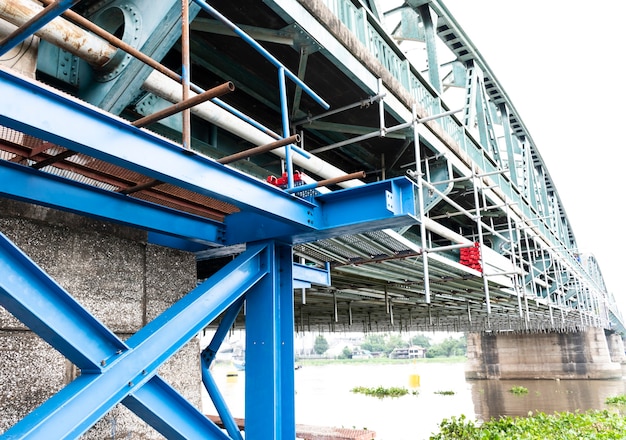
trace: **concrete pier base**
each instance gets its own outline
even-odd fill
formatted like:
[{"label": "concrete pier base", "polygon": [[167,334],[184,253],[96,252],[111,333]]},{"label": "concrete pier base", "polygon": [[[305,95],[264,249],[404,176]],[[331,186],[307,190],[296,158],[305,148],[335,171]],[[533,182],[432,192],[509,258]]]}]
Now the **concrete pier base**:
[{"label": "concrete pier base", "polygon": [[[95,316],[122,339],[126,339],[196,286],[196,268],[194,255],[149,244],[145,233],[46,208],[0,199],[0,231],[4,234]],[[79,372],[73,365],[0,306],[0,435],[76,377]],[[189,343],[160,369],[159,374],[198,408],[201,404],[199,358],[199,342],[196,338]],[[159,439],[164,438],[122,405],[118,405],[81,438],[86,439],[111,439],[118,438]]]},{"label": "concrete pier base", "polygon": [[[615,354],[612,358],[605,330],[591,328],[584,331],[573,333],[468,333],[468,360],[466,364],[466,378],[471,379],[613,379],[622,377],[622,369],[619,361],[615,362],[619,348],[614,349]],[[618,346],[617,340],[613,340],[612,345]]]}]

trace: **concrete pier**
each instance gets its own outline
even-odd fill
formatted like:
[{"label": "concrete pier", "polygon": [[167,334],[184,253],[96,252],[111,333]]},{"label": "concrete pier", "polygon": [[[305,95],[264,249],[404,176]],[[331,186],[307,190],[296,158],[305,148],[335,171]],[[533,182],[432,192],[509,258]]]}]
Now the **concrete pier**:
[{"label": "concrete pier", "polygon": [[[94,315],[121,338],[125,339],[137,331],[169,306],[195,287],[196,281],[195,257],[191,254],[148,244],[146,233],[46,208],[0,199],[0,231],[4,234]],[[79,374],[72,364],[2,308],[0,308],[0,433],[5,431]],[[159,374],[196,406],[200,408],[199,340],[193,340],[162,367]],[[81,438],[88,439],[133,438],[150,439],[163,437],[124,407],[119,405]]]},{"label": "concrete pier", "polygon": [[606,335],[604,329],[590,328],[584,331],[571,333],[470,333],[467,338],[468,344],[466,371],[466,378],[471,379],[613,379],[622,377],[622,369],[617,354],[619,348],[610,350],[608,339],[612,340],[613,347],[618,345],[617,339]]}]

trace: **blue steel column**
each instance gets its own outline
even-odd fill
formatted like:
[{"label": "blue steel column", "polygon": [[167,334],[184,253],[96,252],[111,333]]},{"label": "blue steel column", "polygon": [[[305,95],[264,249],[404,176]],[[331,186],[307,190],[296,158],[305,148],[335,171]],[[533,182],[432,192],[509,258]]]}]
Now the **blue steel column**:
[{"label": "blue steel column", "polygon": [[265,262],[269,274],[249,291],[246,296],[246,358],[245,423],[246,440],[295,439],[295,431],[294,348],[294,325],[292,263],[292,247],[275,242],[270,242],[267,247],[267,254]]}]

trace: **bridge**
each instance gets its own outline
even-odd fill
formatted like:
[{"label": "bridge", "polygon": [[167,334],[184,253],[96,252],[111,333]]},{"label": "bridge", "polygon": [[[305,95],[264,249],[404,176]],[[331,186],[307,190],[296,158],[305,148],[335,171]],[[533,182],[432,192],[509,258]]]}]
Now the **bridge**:
[{"label": "bridge", "polygon": [[[5,369],[3,438],[73,438],[95,432],[120,405],[167,438],[243,438],[209,372],[215,353],[233,325],[246,328],[246,439],[294,438],[293,331],[463,331],[483,335],[624,334],[624,322],[593,255],[579,254],[573,227],[539,151],[518,112],[488,65],[442,1],[409,0],[385,11],[370,0],[160,1],[141,0],[61,1],[0,0],[0,204],[0,304],[14,316],[0,315],[1,333],[11,355],[0,361]],[[177,375],[162,372],[209,325],[217,331],[189,376],[204,383],[224,423],[222,431],[171,383]],[[11,405],[9,396],[22,393],[17,366],[34,361],[57,365],[33,403]],[[31,340],[31,331],[62,357],[33,360],[45,344]],[[163,293],[184,290],[178,297]]]}]

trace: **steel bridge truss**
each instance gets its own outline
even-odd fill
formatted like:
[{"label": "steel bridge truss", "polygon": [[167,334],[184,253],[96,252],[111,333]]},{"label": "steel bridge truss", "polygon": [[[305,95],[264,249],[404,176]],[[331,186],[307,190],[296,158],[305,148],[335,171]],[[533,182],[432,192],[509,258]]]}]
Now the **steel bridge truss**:
[{"label": "steel bridge truss", "polygon": [[[190,55],[186,36],[189,15],[203,8],[258,51],[276,68],[282,135],[277,135],[242,113],[237,115],[274,142],[263,149],[282,148],[288,183],[284,189],[266,184],[191,149],[189,108],[209,100],[237,113],[215,98],[215,91],[203,91],[189,81],[189,62],[184,61],[181,76],[108,35],[105,49],[113,53],[118,46],[182,86],[182,97],[171,113],[183,112],[181,146],[141,128],[146,120],[132,123],[34,81],[0,70],[0,97],[4,97],[0,111],[2,146],[0,165],[0,194],[4,197],[47,206],[148,231],[151,242],[196,251],[200,259],[228,252],[237,257],[126,341],[120,340],[3,235],[0,239],[0,304],[80,369],[80,376],[5,433],[2,438],[40,439],[78,437],[120,402],[168,438],[243,438],[209,371],[217,350],[246,303],[246,439],[295,438],[293,330],[321,329],[402,330],[566,330],[619,324],[595,260],[577,256],[570,250],[574,240],[556,195],[548,197],[549,180],[532,145],[512,139],[524,126],[504,126],[507,149],[500,148],[493,131],[495,120],[518,121],[504,98],[496,109],[490,101],[494,81],[480,62],[467,61],[467,103],[463,126],[437,96],[443,84],[436,69],[428,69],[435,92],[414,77],[407,86],[417,103],[408,111],[386,94],[380,78],[369,104],[379,103],[380,125],[375,131],[306,152],[294,145],[297,137],[291,135],[285,81],[292,81],[325,111],[329,105],[260,45],[206,3],[194,0],[193,8],[183,0],[181,45],[184,57]],[[320,182],[295,188],[293,161],[383,135],[405,137],[405,150],[413,143],[415,163],[408,175],[368,183],[352,181],[348,189],[303,196],[305,190],[317,188]],[[227,431],[219,429],[156,374],[158,367],[209,324],[218,327],[214,338],[201,354],[202,379]],[[72,6],[74,1],[44,2],[51,5],[0,43],[2,54]],[[436,33],[459,32],[436,1],[433,10],[448,21],[434,29],[428,4],[418,7],[433,65],[437,65],[432,43]],[[388,128],[385,122],[385,110],[406,122]],[[385,53],[386,43],[374,25],[367,32],[377,32],[378,53]],[[440,138],[446,138],[460,150],[448,156]],[[369,20],[368,16],[349,2],[343,10]]]},{"label": "steel bridge truss", "polygon": [[[245,300],[247,340],[247,386],[246,438],[294,438],[295,428],[293,405],[294,338],[293,285],[329,284],[328,271],[293,264],[292,245],[315,238],[342,235],[348,230],[364,232],[416,223],[416,185],[404,178],[327,194],[312,203],[240,174],[119,119],[38,84],[1,71],[0,94],[16,98],[2,107],[1,125],[144,174],[233,204],[239,211],[220,223],[4,161],[0,169],[2,195],[148,230],[157,236],[218,246],[248,242],[248,250],[125,342],[108,330],[6,238],[2,236],[0,303],[80,369],[82,375],[4,434],[3,438],[76,438],[120,401],[168,438],[242,438],[208,371],[211,360]],[[203,353],[203,380],[228,429],[228,437],[157,375],[158,367],[223,312],[224,316],[215,338]],[[33,114],[32,108],[46,109],[47,121]],[[254,221],[261,227],[253,230],[240,226]]]}]

